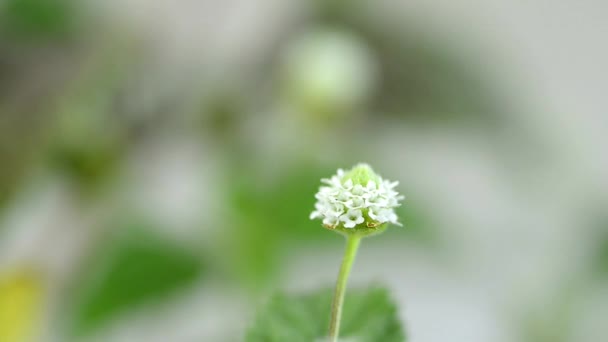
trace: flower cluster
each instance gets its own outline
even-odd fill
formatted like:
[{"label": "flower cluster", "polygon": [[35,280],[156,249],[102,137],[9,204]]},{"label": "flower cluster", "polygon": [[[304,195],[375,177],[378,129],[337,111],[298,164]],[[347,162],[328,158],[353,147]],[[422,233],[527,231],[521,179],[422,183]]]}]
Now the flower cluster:
[{"label": "flower cluster", "polygon": [[347,172],[340,169],[332,178],[320,180],[326,185],[321,186],[316,196],[315,210],[310,215],[311,219],[321,218],[325,227],[333,229],[337,227],[350,228],[361,227],[372,228],[377,227],[385,223],[391,223],[400,225],[394,210],[404,197],[399,195],[394,189],[399,183],[384,180],[373,172],[367,164],[359,164]]}]

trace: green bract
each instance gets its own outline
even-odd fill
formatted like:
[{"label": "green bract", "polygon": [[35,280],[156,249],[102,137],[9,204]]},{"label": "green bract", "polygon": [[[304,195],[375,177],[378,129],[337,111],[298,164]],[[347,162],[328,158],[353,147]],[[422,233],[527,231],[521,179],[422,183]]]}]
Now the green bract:
[{"label": "green bract", "polygon": [[342,181],[343,183],[349,180],[351,180],[355,185],[358,184],[362,186],[366,186],[369,181],[373,181],[377,183],[381,182],[381,177],[378,176],[368,164],[361,163],[357,165],[344,175]]}]

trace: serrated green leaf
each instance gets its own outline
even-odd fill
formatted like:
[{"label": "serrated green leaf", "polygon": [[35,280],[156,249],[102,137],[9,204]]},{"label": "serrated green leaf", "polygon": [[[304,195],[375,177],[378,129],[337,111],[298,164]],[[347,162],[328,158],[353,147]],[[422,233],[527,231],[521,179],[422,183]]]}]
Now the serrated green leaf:
[{"label": "serrated green leaf", "polygon": [[[246,342],[304,342],[325,341],[327,334],[333,290],[325,289],[311,294],[291,296],[282,294],[274,296],[269,302],[258,314],[246,337]],[[387,289],[375,288],[360,290],[349,290],[346,295],[341,326],[340,338],[350,342],[402,342],[406,340],[396,308],[389,295]]]}]

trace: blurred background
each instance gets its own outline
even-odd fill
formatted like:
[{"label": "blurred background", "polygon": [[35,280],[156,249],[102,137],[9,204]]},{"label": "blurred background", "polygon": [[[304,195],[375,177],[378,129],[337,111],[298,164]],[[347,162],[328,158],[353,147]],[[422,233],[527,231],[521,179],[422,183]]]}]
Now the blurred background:
[{"label": "blurred background", "polygon": [[399,213],[403,225],[363,243],[350,283],[354,288],[377,282],[390,288],[411,341],[416,342],[595,342],[608,339],[608,106],[605,93],[608,85],[607,5],[601,1],[353,1],[239,0],[218,1],[70,0],[0,0],[0,342],[50,341],[157,342],[240,341],[257,308],[275,291],[302,292],[334,285],[344,241],[308,219],[321,178],[361,161],[370,163],[386,178],[402,182],[398,189],[407,198]]}]

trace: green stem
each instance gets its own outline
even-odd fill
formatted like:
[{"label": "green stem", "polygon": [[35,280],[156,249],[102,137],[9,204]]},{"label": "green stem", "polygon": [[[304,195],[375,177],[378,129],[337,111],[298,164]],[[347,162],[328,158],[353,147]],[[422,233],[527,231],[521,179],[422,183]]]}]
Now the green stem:
[{"label": "green stem", "polygon": [[331,314],[329,332],[329,342],[337,342],[338,340],[342,310],[348,277],[357,252],[358,247],[362,237],[355,235],[349,235],[347,238],[346,247],[342,263],[338,277],[331,309]]}]

